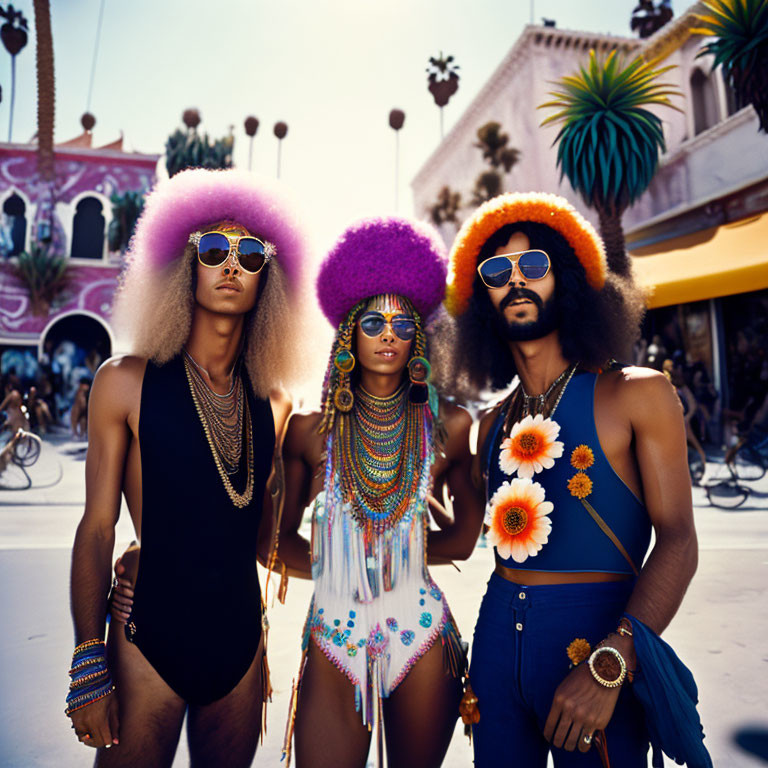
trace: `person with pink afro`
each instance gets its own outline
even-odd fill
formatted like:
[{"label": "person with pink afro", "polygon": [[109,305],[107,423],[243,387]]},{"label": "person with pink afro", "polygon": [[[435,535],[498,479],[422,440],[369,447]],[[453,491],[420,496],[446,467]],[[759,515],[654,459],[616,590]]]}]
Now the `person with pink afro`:
[{"label": "person with pink afro", "polygon": [[[192,765],[244,767],[252,763],[261,727],[263,702],[269,693],[257,559],[268,559],[272,527],[267,486],[289,405],[283,388],[296,375],[300,282],[306,251],[301,229],[281,191],[247,172],[184,170],[151,191],[133,237],[114,312],[131,353],[106,360],[95,376],[90,401],[85,510],[76,534],[72,559],[71,590],[75,643],[66,713],[80,742],[96,749],[96,766],[171,766],[185,716]],[[141,546],[129,549],[115,568],[120,577],[105,647],[105,621],[116,525],[123,495]],[[185,590],[193,597],[187,611],[177,611],[182,577]]]},{"label": "person with pink afro", "polygon": [[[383,757],[385,733],[388,764],[399,768],[440,766],[457,720],[465,658],[459,633],[444,596],[428,571],[427,564],[468,558],[478,534],[482,516],[480,500],[470,481],[469,413],[438,398],[432,378],[425,328],[445,295],[446,262],[443,244],[432,228],[403,218],[372,218],[355,223],[343,233],[322,264],[317,282],[318,299],[327,319],[337,329],[323,388],[322,410],[291,416],[284,445],[285,493],[278,556],[285,571],[314,579],[314,593],[305,627],[301,673],[292,697],[283,755],[290,760],[293,733],[298,768],[365,767],[373,729],[377,730],[379,760]],[[435,497],[453,508],[453,522],[439,530],[428,530],[430,506],[437,516],[450,516]],[[299,532],[305,507],[312,503],[312,545]]]}]

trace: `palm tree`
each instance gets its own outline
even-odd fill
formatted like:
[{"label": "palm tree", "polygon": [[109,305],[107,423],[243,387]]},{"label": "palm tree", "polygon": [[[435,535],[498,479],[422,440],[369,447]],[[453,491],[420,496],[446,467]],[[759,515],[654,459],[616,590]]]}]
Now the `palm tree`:
[{"label": "palm tree", "polygon": [[16,56],[26,46],[28,39],[28,22],[21,12],[14,9],[13,5],[9,4],[6,10],[0,6],[0,17],[5,18],[6,22],[0,28],[0,38],[11,57],[11,97],[9,115],[9,130],[8,141],[12,142],[12,133],[15,98],[15,90]]},{"label": "palm tree", "polygon": [[484,159],[492,168],[497,169],[502,166],[507,174],[519,159],[521,153],[518,149],[507,146],[509,141],[509,135],[502,131],[501,124],[495,121],[491,121],[478,128],[477,133],[478,142],[474,146],[481,150]]},{"label": "palm tree", "polygon": [[462,204],[460,192],[455,192],[447,185],[442,187],[438,193],[436,202],[428,208],[430,219],[435,226],[439,226],[445,223],[458,223],[458,213]]},{"label": "palm tree", "polygon": [[431,93],[436,104],[440,110],[440,126],[441,140],[443,136],[443,109],[458,89],[460,77],[458,73],[459,66],[454,63],[454,57],[450,55],[445,58],[441,50],[439,57],[429,57],[429,66],[426,70],[428,74],[428,88]]},{"label": "palm tree", "polygon": [[554,100],[541,104],[540,108],[554,107],[560,109],[541,123],[563,123],[555,141],[558,145],[557,162],[562,177],[567,176],[574,190],[580,194],[588,205],[597,211],[609,266],[614,272],[625,277],[630,276],[630,260],[626,252],[621,218],[623,213],[647,188],[658,166],[659,153],[666,150],[661,119],[646,108],[650,105],[663,105],[678,109],[670,102],[669,95],[680,95],[676,86],[658,82],[658,77],[673,67],[657,67],[657,63],[636,58],[625,67],[613,50],[603,61],[591,50],[588,67],[582,66],[577,74],[564,77],[555,83]]},{"label": "palm tree", "polygon": [[495,121],[490,121],[479,128],[476,133],[478,140],[474,145],[481,151],[484,160],[490,167],[479,174],[475,181],[475,185],[472,191],[471,203],[476,206],[480,205],[503,191],[503,181],[500,169],[505,173],[509,173],[512,168],[518,161],[521,153],[518,149],[508,146],[509,135],[502,131],[501,124]]},{"label": "palm tree", "polygon": [[705,25],[692,32],[716,38],[704,46],[699,55],[710,54],[714,56],[713,70],[721,66],[725,80],[734,90],[739,106],[753,105],[759,117],[761,131],[768,132],[768,2],[764,0],[704,0],[703,5],[709,13],[696,18]]},{"label": "palm tree", "polygon": [[42,180],[52,185],[55,181],[54,162],[54,131],[55,97],[54,57],[49,0],[34,0],[37,56],[37,77],[38,95],[37,99],[38,119],[38,171]]},{"label": "palm tree", "polygon": [[197,128],[201,121],[200,112],[196,109],[191,108],[184,111],[182,118],[187,131],[178,129],[166,139],[166,166],[168,173],[171,177],[183,169],[200,167],[216,169],[232,167],[232,155],[234,143],[234,137],[232,133],[220,139],[210,139],[207,133],[202,135],[198,133]]}]

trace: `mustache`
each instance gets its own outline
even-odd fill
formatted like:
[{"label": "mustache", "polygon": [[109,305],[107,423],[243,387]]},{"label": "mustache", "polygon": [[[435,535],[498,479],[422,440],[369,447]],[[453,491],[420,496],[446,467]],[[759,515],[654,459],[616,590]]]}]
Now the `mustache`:
[{"label": "mustache", "polygon": [[499,310],[503,312],[509,304],[516,300],[527,299],[533,302],[541,312],[544,306],[541,298],[534,292],[526,288],[513,286],[502,300],[499,306]]}]

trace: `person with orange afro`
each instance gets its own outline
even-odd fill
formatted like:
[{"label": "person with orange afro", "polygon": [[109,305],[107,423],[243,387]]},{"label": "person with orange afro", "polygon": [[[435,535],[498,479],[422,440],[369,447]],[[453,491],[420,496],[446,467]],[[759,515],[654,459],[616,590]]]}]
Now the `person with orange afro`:
[{"label": "person with orange afro", "polygon": [[[630,284],[608,272],[602,241],[591,225],[563,198],[543,193],[505,194],[483,204],[463,226],[452,248],[446,305],[458,319],[461,356],[456,378],[479,392],[514,387],[480,422],[475,479],[484,478],[487,502],[485,521],[496,561],[475,629],[467,702],[476,703],[473,728],[476,766],[545,768],[550,752],[556,768],[606,765],[646,768],[649,739],[654,748],[654,766],[662,765],[661,750],[690,766],[711,766],[695,707],[696,689],[690,673],[658,635],[674,616],[697,566],[697,544],[686,460],[685,429],[679,400],[666,378],[656,370],[607,364],[629,347],[637,331],[641,302]],[[652,530],[656,541],[649,554]]]}]

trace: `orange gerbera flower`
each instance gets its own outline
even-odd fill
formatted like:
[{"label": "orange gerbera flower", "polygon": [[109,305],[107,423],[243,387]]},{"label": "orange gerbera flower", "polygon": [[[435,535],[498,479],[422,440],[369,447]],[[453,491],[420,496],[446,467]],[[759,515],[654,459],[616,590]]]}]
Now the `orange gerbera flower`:
[{"label": "orange gerbera flower", "polygon": [[548,516],[553,511],[553,504],[545,500],[544,488],[528,478],[516,478],[502,483],[490,500],[486,514],[485,522],[489,527],[487,538],[497,549],[500,557],[505,560],[511,556],[517,563],[522,563],[530,556],[535,556],[547,541],[551,528],[551,522]]},{"label": "orange gerbera flower", "polygon": [[591,448],[585,444],[581,444],[575,448],[572,452],[570,461],[572,466],[578,470],[586,470],[594,464],[594,454]]},{"label": "orange gerbera flower", "polygon": [[550,418],[545,419],[541,413],[533,417],[528,415],[513,426],[509,437],[502,441],[499,462],[499,466],[506,474],[511,475],[516,471],[519,478],[531,478],[534,474],[554,465],[554,460],[562,456],[564,444],[556,439],[560,431],[560,426]]},{"label": "orange gerbera flower", "polygon": [[584,499],[591,494],[593,485],[592,480],[583,472],[579,470],[568,482],[568,489],[572,495],[580,499]]}]

